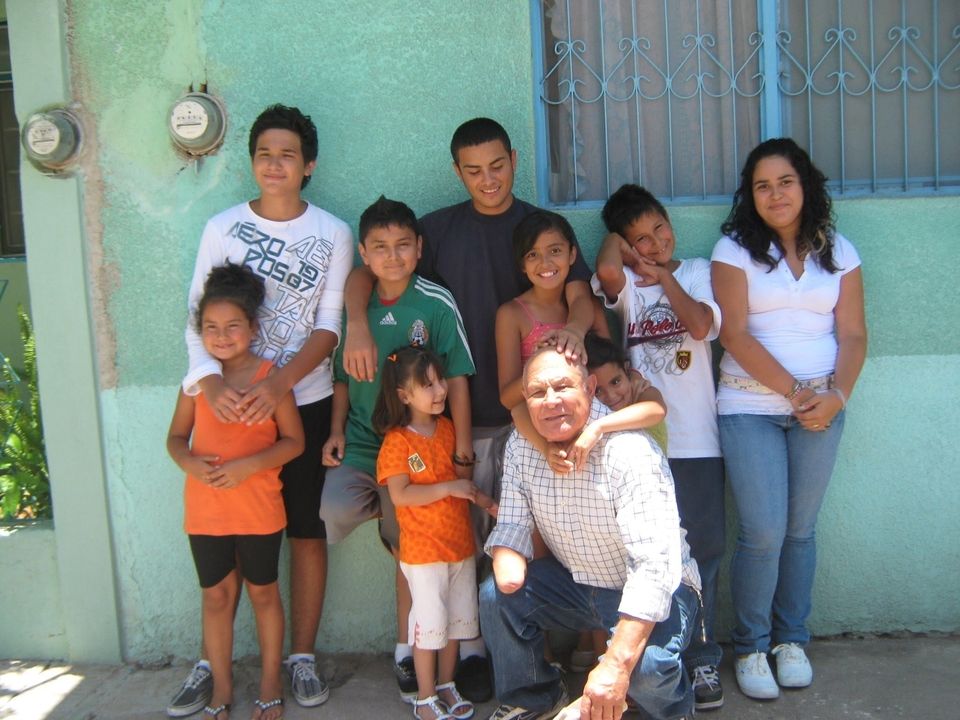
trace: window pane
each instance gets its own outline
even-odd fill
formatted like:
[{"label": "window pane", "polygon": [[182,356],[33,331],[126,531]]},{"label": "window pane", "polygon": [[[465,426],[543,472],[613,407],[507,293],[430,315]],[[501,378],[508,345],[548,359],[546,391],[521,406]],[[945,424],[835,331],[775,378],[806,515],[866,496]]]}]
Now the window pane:
[{"label": "window pane", "polygon": [[781,3],[781,28],[777,39],[780,53],[779,86],[782,93],[784,131],[806,147],[838,191],[868,191],[960,185],[960,149],[955,128],[960,111],[960,3],[949,0],[812,0]]},{"label": "window pane", "polygon": [[664,198],[727,196],[736,188],[738,168],[744,156],[759,140],[759,94],[762,88],[756,2],[740,0],[701,2],[691,0],[582,2],[578,0],[544,0],[541,4],[543,31],[541,97],[546,109],[546,128],[550,168],[549,201],[555,204],[602,201],[623,182],[638,182]]},{"label": "window pane", "polygon": [[[736,187],[737,171],[747,152],[760,140],[760,96],[765,81],[775,85],[781,101],[771,124],[807,147],[838,193],[960,188],[960,142],[955,128],[960,112],[960,3],[956,0],[787,0],[768,4],[777,11],[777,36],[760,39],[756,0],[633,0],[541,0],[539,7],[543,36],[539,88],[548,165],[547,201],[555,205],[602,201],[623,182],[639,182],[666,199],[728,197]],[[760,50],[764,44],[777,45],[778,66],[762,67]]]}]

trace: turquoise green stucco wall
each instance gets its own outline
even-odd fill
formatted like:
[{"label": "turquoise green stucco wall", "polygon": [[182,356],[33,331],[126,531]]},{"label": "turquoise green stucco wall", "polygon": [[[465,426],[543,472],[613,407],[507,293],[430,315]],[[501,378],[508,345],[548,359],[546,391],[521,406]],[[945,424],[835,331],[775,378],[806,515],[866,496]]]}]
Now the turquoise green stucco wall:
[{"label": "turquoise green stucco wall", "polygon": [[[419,213],[461,198],[447,150],[451,132],[465,118],[490,112],[517,134],[521,165],[518,193],[529,198],[533,189],[531,84],[527,7],[523,2],[469,3],[452,12],[449,2],[304,2],[295,3],[73,2],[69,6],[73,28],[70,62],[76,96],[90,114],[96,134],[88,201],[103,261],[92,279],[102,294],[102,321],[97,325],[105,450],[125,648],[131,658],[193,654],[196,648],[198,599],[190,556],[181,528],[181,476],[164,454],[163,443],[178,381],[184,369],[185,296],[202,225],[216,211],[255,194],[246,151],[247,130],[255,115],[270,101],[298,105],[313,116],[321,134],[318,169],[304,196],[354,224],[363,209],[381,193],[404,200]],[[332,554],[328,599],[319,644],[332,649],[381,649],[393,642],[392,568],[369,526]],[[199,167],[181,162],[170,148],[165,125],[169,105],[190,85],[204,83],[225,102],[230,122],[224,148]],[[249,612],[243,611],[237,637],[238,655],[256,651]],[[158,585],[154,578],[176,578]]]},{"label": "turquoise green stucco wall", "polygon": [[[184,359],[185,292],[203,222],[216,211],[255,194],[244,144],[250,121],[270,101],[298,105],[313,116],[321,133],[318,171],[305,196],[355,225],[361,209],[381,193],[403,199],[420,213],[462,198],[446,151],[452,130],[465,118],[485,113],[503,121],[520,153],[517,195],[534,200],[532,81],[528,2],[515,0],[478,3],[304,0],[277,3],[186,0],[71,1],[52,20],[70,28],[65,60],[73,98],[85,108],[89,145],[79,181],[83,209],[45,202],[61,183],[24,168],[34,194],[25,199],[27,218],[37,227],[51,206],[73,217],[75,241],[85,249],[85,288],[48,282],[32,303],[49,321],[63,305],[89,302],[88,346],[96,356],[96,407],[90,420],[101,427],[111,546],[105,549],[116,579],[122,654],[137,661],[196,654],[199,599],[187,544],[180,528],[182,479],[162,447]],[[942,599],[960,596],[960,493],[955,479],[960,465],[959,420],[947,407],[959,390],[958,340],[940,321],[959,307],[950,228],[960,227],[958,198],[838,201],[839,225],[863,255],[871,354],[849,411],[844,447],[819,528],[821,561],[812,626],[815,632],[960,629],[960,606]],[[324,649],[385,649],[392,641],[392,568],[368,525],[332,552],[328,598],[319,644]],[[165,122],[169,105],[190,86],[205,82],[226,104],[230,124],[223,149],[200,164],[184,164],[168,145]],[[681,253],[708,255],[725,208],[695,206],[672,208]],[[597,211],[569,213],[591,261],[601,234]],[[43,59],[29,54],[23,34],[14,70],[17,86],[44,78]],[[76,419],[71,396],[55,390],[44,400],[44,413],[66,423]],[[244,607],[236,637],[238,655],[256,652],[250,615]],[[17,97],[20,117],[53,98]],[[12,36],[29,31],[16,23],[31,13],[11,12]],[[68,445],[50,450],[69,461],[79,452]],[[73,482],[62,465],[54,485]],[[49,352],[46,367],[56,372],[58,359]],[[54,266],[51,272],[72,277],[72,269]]]},{"label": "turquoise green stucco wall", "polygon": [[67,633],[64,625],[58,569],[55,534],[48,520],[34,523],[0,523],[0,563],[3,569],[4,582],[0,583],[0,608],[3,608],[4,620],[0,625],[0,656],[14,658],[62,658],[68,654]]}]

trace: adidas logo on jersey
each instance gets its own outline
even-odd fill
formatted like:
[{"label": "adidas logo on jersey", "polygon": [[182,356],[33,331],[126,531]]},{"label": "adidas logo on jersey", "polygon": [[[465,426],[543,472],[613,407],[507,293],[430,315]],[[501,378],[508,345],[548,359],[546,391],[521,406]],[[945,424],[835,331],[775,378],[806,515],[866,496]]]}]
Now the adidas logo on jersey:
[{"label": "adidas logo on jersey", "polygon": [[384,326],[396,326],[397,322],[391,312],[388,311],[387,315],[382,318],[379,325]]}]

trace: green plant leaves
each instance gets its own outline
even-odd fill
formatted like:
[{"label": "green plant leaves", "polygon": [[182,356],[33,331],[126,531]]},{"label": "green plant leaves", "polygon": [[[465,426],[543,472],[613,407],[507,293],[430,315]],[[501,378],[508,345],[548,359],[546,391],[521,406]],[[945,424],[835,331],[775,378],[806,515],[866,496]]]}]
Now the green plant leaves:
[{"label": "green plant leaves", "polygon": [[43,438],[36,370],[36,356],[35,341],[31,322],[23,307],[19,305],[18,314],[24,358],[23,378],[19,376],[4,356],[0,353],[0,519],[52,517],[52,512],[48,472]]}]

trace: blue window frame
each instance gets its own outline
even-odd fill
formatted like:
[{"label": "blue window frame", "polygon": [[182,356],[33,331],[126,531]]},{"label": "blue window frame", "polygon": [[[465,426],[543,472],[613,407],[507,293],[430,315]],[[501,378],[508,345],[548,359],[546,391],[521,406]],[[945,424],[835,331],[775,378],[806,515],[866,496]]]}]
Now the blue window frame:
[{"label": "blue window frame", "polygon": [[960,5],[956,0],[546,0],[531,0],[536,80],[538,187],[541,203],[555,207],[600,205],[623,181],[643,184],[666,201],[729,201],[747,152],[762,139],[789,134],[805,147],[829,178],[834,195],[960,192]]}]

